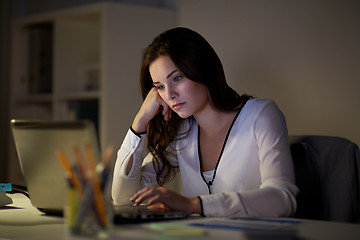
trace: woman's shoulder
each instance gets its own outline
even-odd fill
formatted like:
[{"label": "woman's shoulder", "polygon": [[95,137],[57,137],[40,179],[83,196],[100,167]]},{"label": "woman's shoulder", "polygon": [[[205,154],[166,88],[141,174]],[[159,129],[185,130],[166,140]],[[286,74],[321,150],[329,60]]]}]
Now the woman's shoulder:
[{"label": "woman's shoulder", "polygon": [[264,120],[270,118],[268,117],[272,118],[275,116],[280,116],[284,114],[282,112],[273,100],[269,99],[259,98],[254,98],[256,99],[251,99],[247,102],[243,108],[240,113],[240,121],[249,123],[254,122],[260,119]]},{"label": "woman's shoulder", "polygon": [[245,105],[243,109],[244,112],[256,112],[260,111],[265,108],[272,107],[277,107],[274,101],[270,99],[260,98],[255,98],[253,99],[249,99]]}]

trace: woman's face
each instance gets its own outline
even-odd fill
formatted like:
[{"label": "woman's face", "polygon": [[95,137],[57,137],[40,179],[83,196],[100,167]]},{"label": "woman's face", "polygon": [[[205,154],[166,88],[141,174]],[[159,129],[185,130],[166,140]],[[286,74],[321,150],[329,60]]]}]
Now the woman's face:
[{"label": "woman's face", "polygon": [[149,65],[150,74],[154,84],[160,96],[172,110],[178,114],[182,118],[186,118],[195,115],[200,114],[205,108],[210,106],[208,95],[208,90],[206,86],[197,82],[188,79],[177,67],[168,56],[160,56]]}]

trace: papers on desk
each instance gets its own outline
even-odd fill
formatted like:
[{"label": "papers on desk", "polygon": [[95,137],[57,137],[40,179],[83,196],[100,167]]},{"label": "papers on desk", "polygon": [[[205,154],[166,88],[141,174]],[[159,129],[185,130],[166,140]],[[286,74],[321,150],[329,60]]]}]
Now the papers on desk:
[{"label": "papers on desk", "polygon": [[288,227],[301,223],[301,221],[294,220],[272,219],[268,219],[249,218],[245,219],[212,219],[200,223],[196,223],[190,224],[190,226],[203,228],[208,229],[231,230],[237,231],[241,231],[245,235],[247,239],[258,239],[275,240],[284,239],[282,240],[293,239],[297,235],[297,231],[293,229],[286,229]]},{"label": "papers on desk", "polygon": [[260,230],[266,231],[269,230],[274,230],[290,226],[301,223],[301,221],[295,220],[272,219],[254,218],[249,218],[245,219],[209,219],[208,221],[204,221],[200,223],[194,223],[190,225],[192,226],[204,228],[220,229],[231,230],[243,231]]},{"label": "papers on desk", "polygon": [[154,223],[150,224],[150,228],[157,231],[162,232],[163,236],[180,237],[195,237],[202,236],[206,234],[206,230],[204,229],[190,226],[187,224],[183,224],[178,222],[176,223],[163,223],[159,222],[161,223]]},{"label": "papers on desk", "polygon": [[293,237],[297,236],[297,232],[295,229],[287,228],[302,223],[302,221],[287,219],[267,219],[259,218],[236,219],[214,218],[199,218],[199,219],[175,222],[170,222],[166,223],[162,222],[156,222],[149,225],[150,229],[160,232],[165,237],[196,237],[208,235],[210,233],[218,233],[218,230],[225,230],[220,233],[231,232],[234,234],[226,236],[233,236],[241,233],[247,239],[277,239],[275,240],[284,239],[293,239]]}]

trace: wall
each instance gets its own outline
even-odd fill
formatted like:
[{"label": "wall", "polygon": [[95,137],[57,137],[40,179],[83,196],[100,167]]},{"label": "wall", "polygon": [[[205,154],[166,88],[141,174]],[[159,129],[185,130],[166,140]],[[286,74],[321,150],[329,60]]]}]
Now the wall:
[{"label": "wall", "polygon": [[222,60],[229,84],[240,93],[244,92],[259,97],[274,99],[283,111],[287,119],[289,134],[310,134],[342,136],[360,144],[360,14],[360,5],[358,1],[329,1],[247,0],[226,0],[222,1],[210,0],[182,0],[179,6],[179,25],[189,27],[200,32],[213,46]]}]

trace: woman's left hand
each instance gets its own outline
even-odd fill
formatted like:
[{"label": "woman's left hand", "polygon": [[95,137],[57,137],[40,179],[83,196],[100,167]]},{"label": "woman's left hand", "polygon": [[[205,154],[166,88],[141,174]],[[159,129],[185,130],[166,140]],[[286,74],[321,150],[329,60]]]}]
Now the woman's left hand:
[{"label": "woman's left hand", "polygon": [[187,198],[164,187],[156,187],[158,188],[150,187],[146,187],[135,194],[130,200],[132,202],[136,205],[138,205],[146,201],[147,206],[150,208],[157,208],[164,209],[170,211],[182,211],[187,212],[191,214],[201,214],[201,206],[200,201],[197,197],[195,198]]}]

